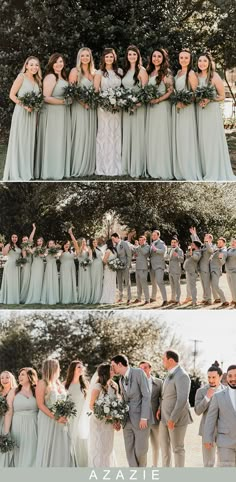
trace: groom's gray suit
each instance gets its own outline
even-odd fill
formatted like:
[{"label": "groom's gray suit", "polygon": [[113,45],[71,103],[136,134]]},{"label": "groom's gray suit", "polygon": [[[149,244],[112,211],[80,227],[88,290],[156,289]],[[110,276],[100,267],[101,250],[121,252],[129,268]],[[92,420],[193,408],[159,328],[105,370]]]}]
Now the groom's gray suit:
[{"label": "groom's gray suit", "polygon": [[120,383],[121,393],[123,398],[129,406],[129,416],[123,432],[127,459],[130,467],[142,467],[146,466],[147,462],[148,442],[149,438],[150,428],[142,429],[139,428],[139,423],[141,419],[146,419],[150,424],[153,423],[153,417],[151,407],[151,396],[146,375],[140,368],[130,368],[130,369],[127,381],[125,376],[121,378]]},{"label": "groom's gray suit", "polygon": [[[208,412],[205,423],[203,437],[203,443],[215,443],[215,430],[216,432],[216,442],[220,464],[220,466],[236,466],[236,411],[232,404],[229,393],[229,387],[224,388],[226,389],[215,394],[212,399]],[[235,398],[236,396],[236,390],[233,390]]]},{"label": "groom's gray suit", "polygon": [[117,253],[118,258],[126,265],[126,268],[122,270],[118,270],[117,273],[117,277],[119,293],[119,299],[122,300],[123,296],[123,285],[125,281],[125,283],[127,290],[127,301],[131,300],[131,290],[130,275],[129,270],[131,263],[132,258],[132,254],[131,249],[128,242],[121,240],[117,245],[116,247]]},{"label": "groom's gray suit", "polygon": [[166,289],[164,281],[165,257],[167,249],[165,244],[162,240],[158,239],[159,240],[152,241],[150,248],[150,265],[151,267],[150,274],[152,286],[152,293],[151,298],[156,300],[157,290],[157,285],[159,287],[163,301],[167,301],[167,296]]},{"label": "groom's gray suit", "polygon": [[[169,374],[165,380],[163,385],[161,407],[160,437],[160,441],[162,453],[163,465],[165,467],[171,466],[171,445],[174,453],[175,465],[177,467],[183,467],[185,460],[184,439],[187,427],[187,425],[193,421],[191,415],[189,401],[188,401],[190,389],[190,379],[188,375],[182,367],[178,365],[173,373]],[[172,420],[175,424],[174,430],[170,430],[167,425],[168,420]]]}]

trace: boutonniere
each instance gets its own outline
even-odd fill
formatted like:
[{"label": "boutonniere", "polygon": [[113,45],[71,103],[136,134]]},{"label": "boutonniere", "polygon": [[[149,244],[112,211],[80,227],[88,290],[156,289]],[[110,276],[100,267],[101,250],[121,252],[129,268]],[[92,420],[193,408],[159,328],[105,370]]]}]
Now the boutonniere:
[{"label": "boutonniere", "polygon": [[174,373],[173,375],[172,373],[168,375],[168,379],[170,380],[174,377]]}]

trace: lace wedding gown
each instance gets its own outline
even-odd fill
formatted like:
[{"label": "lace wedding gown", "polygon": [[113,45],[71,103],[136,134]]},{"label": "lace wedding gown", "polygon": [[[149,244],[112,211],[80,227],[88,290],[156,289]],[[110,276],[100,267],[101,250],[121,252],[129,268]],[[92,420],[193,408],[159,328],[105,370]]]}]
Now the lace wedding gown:
[{"label": "lace wedding gown", "polygon": [[[116,271],[112,271],[108,266],[108,264],[106,264],[104,268],[104,273],[103,284],[102,295],[100,300],[100,304],[114,304],[116,299]],[[115,253],[116,254],[111,253],[108,259],[108,262],[112,260],[113,259],[117,258],[117,254]]]}]

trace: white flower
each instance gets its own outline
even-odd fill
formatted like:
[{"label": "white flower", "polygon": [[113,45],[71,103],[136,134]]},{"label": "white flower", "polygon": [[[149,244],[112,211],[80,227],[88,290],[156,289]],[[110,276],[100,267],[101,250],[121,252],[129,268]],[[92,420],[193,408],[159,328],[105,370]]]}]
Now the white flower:
[{"label": "white flower", "polygon": [[111,105],[115,105],[116,103],[116,99],[115,99],[112,97],[110,97],[109,100],[111,104]]},{"label": "white flower", "polygon": [[100,399],[101,400],[97,400],[96,403],[99,407],[100,406],[102,405],[102,400]]},{"label": "white flower", "polygon": [[110,407],[106,406],[104,406],[104,413],[107,414],[110,412]]},{"label": "white flower", "polygon": [[112,407],[117,407],[117,405],[118,405],[116,401],[114,401],[111,403]]}]

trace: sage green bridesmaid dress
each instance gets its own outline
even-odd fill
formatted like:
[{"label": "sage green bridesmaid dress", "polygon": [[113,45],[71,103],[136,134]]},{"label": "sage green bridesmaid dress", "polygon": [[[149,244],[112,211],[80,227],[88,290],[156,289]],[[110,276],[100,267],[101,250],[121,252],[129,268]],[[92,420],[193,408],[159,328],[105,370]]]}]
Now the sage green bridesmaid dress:
[{"label": "sage green bridesmaid dress", "polygon": [[60,257],[61,266],[60,267],[60,303],[65,304],[77,303],[77,299],[76,276],[76,269],[74,259],[74,254],[67,252],[63,252]]},{"label": "sage green bridesmaid dress", "polygon": [[[5,453],[0,453],[0,469],[3,468],[9,467],[13,464],[11,462],[13,455],[13,451]],[[0,435],[3,435],[4,433],[4,417],[2,416],[0,416]],[[6,399],[6,396],[5,397]]]},{"label": "sage green bridesmaid dress", "polygon": [[57,265],[55,256],[51,255],[47,255],[46,260],[47,260],[44,275],[42,291],[41,300],[41,304],[46,304],[53,305],[59,303],[59,283]]},{"label": "sage green bridesmaid dress", "polygon": [[101,250],[96,248],[96,258],[93,258],[93,260],[92,264],[90,268],[91,272],[91,303],[94,304],[98,304],[101,298],[102,293],[103,281],[103,260],[102,262],[103,253]]},{"label": "sage green bridesmaid dress", "polygon": [[88,265],[85,269],[80,263],[89,257],[88,253],[87,251],[83,251],[78,257],[79,264],[78,281],[78,303],[83,304],[87,304],[91,303],[91,291],[92,287],[91,276],[91,265]]},{"label": "sage green bridesmaid dress", "polygon": [[82,412],[85,403],[86,403],[83,392],[82,393],[80,386],[80,382],[75,384],[71,384],[68,389],[68,394],[70,395],[70,399],[76,404],[77,415],[69,420],[69,432],[75,454],[76,466],[83,467],[88,467],[88,443],[87,439],[81,439],[79,431],[79,422]]},{"label": "sage green bridesmaid dress", "polygon": [[41,303],[41,299],[42,291],[43,281],[45,266],[46,263],[44,262],[42,257],[38,256],[34,256],[34,253],[33,255],[33,260],[31,268],[31,273],[29,287],[27,297],[25,303],[26,304],[36,304]]},{"label": "sage green bridesmaid dress", "polygon": [[33,395],[28,398],[23,395],[19,392],[14,398],[13,407],[13,414],[11,430],[12,439],[17,443],[13,450],[13,467],[31,467],[35,466],[35,462],[37,446],[37,425],[38,409],[35,397]]},{"label": "sage green bridesmaid dress", "polygon": [[20,303],[25,303],[27,298],[28,294],[29,287],[31,274],[32,260],[32,255],[30,254],[26,256],[27,262],[27,263],[21,266],[21,282],[20,299]]},{"label": "sage green bridesmaid dress", "polygon": [[[145,123],[146,109],[144,105],[136,109],[132,115],[126,112],[123,112],[123,126],[122,149],[122,173],[135,178],[146,175],[146,160],[145,137]],[[141,87],[140,83],[134,85],[134,70],[129,70],[123,78],[122,81],[122,85],[129,90],[131,88],[134,92],[138,92]]]},{"label": "sage green bridesmaid dress", "polygon": [[[71,112],[72,132],[71,159],[71,177],[81,177],[91,175],[95,173],[96,149],[96,141],[97,119],[97,111],[94,109],[86,109],[77,101],[73,101]],[[90,80],[83,76],[82,75],[80,85],[88,88],[94,84]]]},{"label": "sage green bridesmaid dress", "polygon": [[[3,181],[30,181],[34,176],[34,163],[36,134],[36,130],[37,112],[28,112],[20,105],[16,104],[13,113],[10,133],[7,152],[6,160],[3,177]],[[17,94],[19,98],[23,96],[28,92],[32,92],[39,93],[39,87],[37,83],[32,83],[22,72],[21,76],[25,76],[23,82]]]},{"label": "sage green bridesmaid dress", "polygon": [[[71,135],[71,125],[70,106],[64,105],[54,105],[45,103],[40,113],[39,118],[38,136],[37,145],[36,158],[35,177],[44,180],[50,179],[59,180],[65,177],[70,177]],[[56,84],[51,96],[63,100],[63,90],[69,83],[63,79],[59,79]]]},{"label": "sage green bridesmaid dress", "polygon": [[[167,180],[173,179],[172,141],[172,128],[171,105],[168,99],[156,104],[147,106],[146,133],[147,165],[147,173],[153,178]],[[161,96],[166,95],[166,85],[162,79],[158,87],[158,91]],[[156,85],[156,76],[149,76],[149,85]]]},{"label": "sage green bridesmaid dress", "polygon": [[[69,435],[68,424],[65,425],[60,423],[49,417],[40,410],[39,409],[38,420],[38,441],[36,459],[36,467],[72,467],[75,465],[74,460],[74,453],[73,455],[71,440]],[[50,409],[55,402],[59,399],[62,399],[66,397],[66,393],[62,394],[58,393],[56,386],[52,386],[51,389],[45,398],[45,405]]]},{"label": "sage green bridesmaid dress", "polygon": [[20,304],[20,267],[16,265],[16,260],[19,259],[21,253],[21,249],[15,246],[15,250],[11,249],[8,253],[8,259],[4,267],[2,283],[0,295],[0,303],[5,304]]},{"label": "sage green bridesmaid dress", "polygon": [[[196,113],[196,112],[194,103],[178,110],[174,104],[172,110],[172,135],[173,157],[173,169],[174,177],[178,180],[185,180],[193,181],[202,180],[202,172],[197,134]],[[185,80],[186,82],[186,74],[182,76],[175,75],[175,87],[176,91],[186,89]]]},{"label": "sage green bridesmaid dress", "polygon": [[[224,131],[223,120],[219,102],[210,102],[204,109],[197,105],[197,120],[199,145],[203,174],[203,179],[207,181],[235,181],[236,177],[233,173],[230,160],[228,148]],[[199,77],[199,86],[202,87],[208,85],[205,77]],[[217,95],[216,89],[214,94]]]}]

